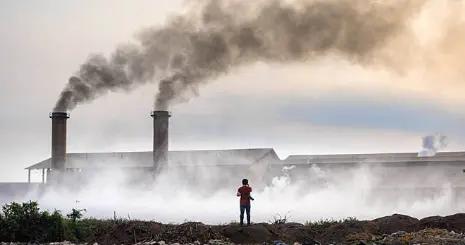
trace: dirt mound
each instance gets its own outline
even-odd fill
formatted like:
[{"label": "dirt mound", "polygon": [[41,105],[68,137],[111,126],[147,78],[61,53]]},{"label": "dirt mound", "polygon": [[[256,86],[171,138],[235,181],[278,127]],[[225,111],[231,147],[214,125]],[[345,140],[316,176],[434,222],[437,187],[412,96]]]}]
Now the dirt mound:
[{"label": "dirt mound", "polygon": [[258,243],[269,242],[275,240],[279,238],[279,236],[270,224],[252,224],[254,225],[242,227],[238,225],[227,226],[222,229],[222,234],[231,240],[232,242],[241,244],[246,243]]},{"label": "dirt mound", "polygon": [[340,243],[349,240],[354,240],[354,234],[358,234],[360,236],[364,235],[362,236],[367,236],[372,237],[368,234],[378,234],[378,229],[377,225],[373,222],[369,221],[358,221],[354,220],[352,221],[348,221],[334,224],[330,226],[325,230],[323,230],[321,234],[317,235],[318,240],[319,240],[325,244],[334,243]]},{"label": "dirt mound", "polygon": [[97,237],[91,241],[101,244],[131,244],[148,241],[167,241],[175,243],[192,243],[196,241],[206,243],[212,240],[223,239],[228,240],[211,226],[196,222],[191,222],[178,225],[167,225],[153,222],[133,221],[117,223],[105,229],[97,230],[95,237]]},{"label": "dirt mound", "polygon": [[132,222],[115,222],[108,226],[104,227],[99,227],[95,232],[95,237],[91,242],[96,242],[100,244],[128,244],[135,243],[142,240],[147,240],[155,238],[156,234],[160,233],[163,226],[161,223],[151,222],[136,221]]},{"label": "dirt mound", "polygon": [[222,239],[226,238],[217,231],[214,227],[197,222],[190,222],[179,225],[166,225],[162,227],[161,232],[158,236],[158,238],[163,240],[181,243],[189,243],[193,242],[198,241],[205,243],[211,240]]},{"label": "dirt mound", "polygon": [[196,244],[292,244],[296,242],[300,244],[411,244],[419,243],[424,244],[465,244],[465,238],[462,234],[465,230],[465,214],[457,214],[443,217],[439,216],[428,217],[421,220],[400,214],[396,214],[369,221],[360,221],[353,219],[348,219],[341,221],[326,221],[310,223],[305,225],[297,223],[273,224],[260,223],[242,227],[237,224],[212,226],[196,222],[190,222],[179,225],[137,221],[115,222],[107,226],[97,228],[94,239],[89,243],[96,242],[100,244],[164,244],[161,240],[167,243]]},{"label": "dirt mound", "polygon": [[430,228],[434,228],[445,229],[450,231],[461,232],[465,232],[465,214],[453,214],[455,215],[445,216],[444,217],[438,216],[433,216],[422,219],[419,222],[419,226],[421,229]]},{"label": "dirt mound", "polygon": [[375,219],[373,221],[378,227],[378,228],[381,233],[390,234],[398,231],[402,231],[411,232],[417,230],[419,221],[418,219],[409,216],[398,214],[393,214],[395,215],[387,216]]},{"label": "dirt mound", "polygon": [[286,223],[288,224],[283,224],[275,226],[276,228],[276,233],[280,234],[280,239],[293,243],[295,242],[299,242],[305,244],[314,244],[317,242],[313,239],[316,237],[317,233],[308,227],[298,223]]}]

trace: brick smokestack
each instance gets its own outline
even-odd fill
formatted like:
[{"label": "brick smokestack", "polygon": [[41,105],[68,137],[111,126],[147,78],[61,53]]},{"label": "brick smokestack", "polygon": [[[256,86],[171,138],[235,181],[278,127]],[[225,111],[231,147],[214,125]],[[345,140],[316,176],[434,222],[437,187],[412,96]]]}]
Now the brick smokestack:
[{"label": "brick smokestack", "polygon": [[168,163],[168,155],[169,125],[169,121],[170,113],[167,111],[154,111],[150,114],[153,118],[153,158],[154,170],[159,170]]},{"label": "brick smokestack", "polygon": [[69,118],[69,114],[65,112],[53,112],[49,115],[52,120],[52,137],[51,160],[51,165],[52,171],[60,172],[65,170],[66,150],[67,128],[67,119]]}]

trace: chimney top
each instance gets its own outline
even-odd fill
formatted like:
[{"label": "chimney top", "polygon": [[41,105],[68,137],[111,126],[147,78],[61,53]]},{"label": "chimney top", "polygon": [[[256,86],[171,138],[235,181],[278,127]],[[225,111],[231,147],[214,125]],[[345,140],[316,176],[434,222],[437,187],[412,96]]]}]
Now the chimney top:
[{"label": "chimney top", "polygon": [[66,112],[51,112],[49,115],[50,118],[69,118],[70,116],[70,114]]},{"label": "chimney top", "polygon": [[169,117],[172,115],[168,112],[170,111],[152,111],[151,114],[152,117],[157,118],[165,117]]}]

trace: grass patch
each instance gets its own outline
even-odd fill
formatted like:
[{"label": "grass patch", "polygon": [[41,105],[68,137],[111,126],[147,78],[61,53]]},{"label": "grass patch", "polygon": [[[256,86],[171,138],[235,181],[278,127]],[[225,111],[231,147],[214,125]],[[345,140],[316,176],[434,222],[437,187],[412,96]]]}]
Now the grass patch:
[{"label": "grass patch", "polygon": [[353,224],[359,221],[354,217],[347,217],[349,218],[339,219],[341,220],[329,219],[322,219],[315,221],[309,221],[305,222],[305,226],[309,227],[314,230],[317,231],[322,231],[328,229],[330,226],[338,224]]}]

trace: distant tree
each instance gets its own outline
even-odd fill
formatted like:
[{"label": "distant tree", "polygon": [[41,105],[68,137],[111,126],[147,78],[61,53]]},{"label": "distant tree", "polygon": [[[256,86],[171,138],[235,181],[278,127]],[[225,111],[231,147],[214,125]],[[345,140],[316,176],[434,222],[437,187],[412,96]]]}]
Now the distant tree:
[{"label": "distant tree", "polygon": [[71,212],[72,213],[67,214],[67,217],[73,221],[74,222],[75,222],[83,217],[83,213],[86,212],[86,209],[77,209],[73,208]]}]

